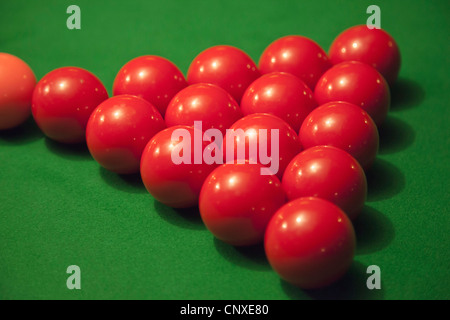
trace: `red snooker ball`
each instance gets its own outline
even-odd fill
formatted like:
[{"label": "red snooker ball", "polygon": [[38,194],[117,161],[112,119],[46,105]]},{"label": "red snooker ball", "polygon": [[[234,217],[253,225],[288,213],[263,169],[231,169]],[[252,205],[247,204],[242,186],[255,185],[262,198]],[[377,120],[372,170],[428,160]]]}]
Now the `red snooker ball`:
[{"label": "red snooker ball", "polygon": [[166,113],[165,119],[167,126],[184,125],[193,126],[195,121],[202,121],[202,126],[203,130],[214,128],[220,130],[223,136],[225,134],[225,130],[231,126],[232,124],[243,116],[240,107],[230,94],[223,89],[215,85],[202,83],[189,86],[176,94],[169,104]]},{"label": "red snooker ball", "polygon": [[[217,165],[213,164],[206,164],[204,160],[199,163],[195,163],[195,150],[198,148],[201,155],[206,149],[212,147],[208,142],[202,141],[199,146],[196,146],[197,137],[202,137],[203,132],[190,126],[175,126],[163,130],[158,133],[149,141],[142,154],[140,169],[142,180],[147,190],[157,201],[174,208],[184,208],[196,206],[198,203],[199,196],[202,185],[206,178]],[[178,163],[174,159],[174,155],[187,157],[187,161]],[[176,136],[180,132],[185,135]]]},{"label": "red snooker ball", "polygon": [[284,171],[291,159],[301,151],[302,147],[295,131],[283,120],[271,114],[255,113],[244,117],[233,124],[224,139],[222,149],[225,162],[232,162],[236,163],[245,160],[250,160],[250,163],[259,163],[269,167],[272,174],[276,174],[279,179],[281,179]]},{"label": "red snooker ball", "polygon": [[331,102],[320,106],[313,110],[303,123],[299,133],[299,138],[302,144],[305,149],[320,145],[330,145],[341,149],[347,152],[355,158],[365,170],[371,166],[375,159],[379,145],[379,136],[377,128],[375,124],[368,114],[362,109],[357,106],[347,102]]},{"label": "red snooker ball", "polygon": [[164,117],[167,106],[170,101],[175,94],[187,86],[186,80],[177,66],[167,59],[158,56],[150,55],[146,55],[131,60],[124,65],[117,74],[113,84],[113,95],[129,94],[141,97],[148,101],[157,108],[163,117]]},{"label": "red snooker ball", "polygon": [[275,175],[261,175],[261,165],[245,163],[246,164],[224,164],[215,169],[208,177],[204,183],[200,193],[199,206],[201,217],[207,228],[219,239],[229,244],[238,246],[247,245],[253,245],[263,241],[266,226],[273,215],[285,202],[285,196],[279,180]]},{"label": "red snooker ball", "polygon": [[165,128],[164,120],[157,109],[144,99],[135,96],[127,95],[121,95],[110,98],[103,102],[95,109],[90,118],[87,125],[86,134],[87,145],[92,156],[100,165],[109,170],[121,174],[135,173],[139,172],[141,155],[148,141],[158,132]]},{"label": "red snooker ball", "polygon": [[31,102],[32,96],[36,83],[36,79],[34,74],[30,67],[21,59],[13,55],[6,53],[0,53],[0,130],[9,129],[18,126],[27,120],[31,113]]},{"label": "red snooker ball", "polygon": [[263,74],[274,72],[285,72],[290,73],[298,77],[302,80],[313,90],[319,78],[325,71],[332,66],[325,52],[317,43],[310,39],[302,36],[292,35],[280,38],[276,40],[267,47],[262,54],[259,61],[260,72]]},{"label": "red snooker ball", "polygon": [[305,150],[292,159],[285,171],[283,176],[282,183],[283,188],[289,200],[292,200],[303,197],[318,197],[329,201],[340,207],[348,216],[352,220],[356,218],[362,210],[367,194],[367,183],[365,173],[357,161],[348,153],[340,149],[329,146],[317,146]]},{"label": "red snooker ball", "polygon": [[350,28],[342,32],[333,42],[329,51],[329,56],[332,63],[337,64],[344,61],[359,61],[370,65],[377,69],[391,86],[392,86],[397,78],[400,69],[401,59],[399,49],[393,37],[383,30],[374,28],[370,29],[365,25],[358,25]]},{"label": "red snooker ball", "polygon": [[287,73],[273,72],[262,76],[256,80],[249,86],[245,92],[241,102],[241,106],[242,112],[246,115],[256,113],[269,113],[275,115],[286,121],[297,133],[303,121],[306,117],[317,105],[313,97],[313,93],[305,83],[297,77]]},{"label": "red snooker ball", "polygon": [[317,289],[332,284],[344,275],[352,263],[354,257],[356,240],[352,224],[347,216],[340,208],[328,201],[317,198],[300,198],[286,204],[277,211],[268,224],[264,239],[266,255],[271,266],[285,281],[304,289]]},{"label": "red snooker ball", "polygon": [[233,96],[236,101],[240,103],[242,96],[248,85],[260,76],[260,74],[253,60],[243,51],[235,47],[224,45],[219,45],[207,49],[200,53],[192,62],[188,70],[187,79],[189,84],[204,83],[209,83],[217,85],[224,89]]},{"label": "red snooker ball", "polygon": [[374,68],[364,63],[353,61],[340,63],[336,65],[323,74],[316,86],[314,93],[315,98],[319,105],[332,101],[344,101],[352,103],[364,109],[372,118],[378,126],[382,124],[386,117],[390,106],[390,91],[388,85],[380,73]]},{"label": "red snooker ball", "polygon": [[65,143],[79,143],[85,141],[85,132],[87,123],[92,112],[99,104],[108,98],[108,94],[105,88],[99,79],[94,75],[88,71],[77,67],[63,67],[52,71],[44,76],[37,84],[33,93],[32,102],[32,114],[37,124],[46,136],[54,140]]}]

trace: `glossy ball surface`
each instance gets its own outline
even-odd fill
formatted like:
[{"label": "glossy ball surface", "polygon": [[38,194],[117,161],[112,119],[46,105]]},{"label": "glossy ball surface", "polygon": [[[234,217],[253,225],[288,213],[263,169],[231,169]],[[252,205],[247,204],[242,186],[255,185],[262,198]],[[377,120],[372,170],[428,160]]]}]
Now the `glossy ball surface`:
[{"label": "glossy ball surface", "polygon": [[352,61],[350,62],[344,62],[336,65],[323,74],[318,82],[314,92],[315,99],[319,105],[333,101],[344,101],[352,103],[364,109],[372,118],[379,127],[384,121],[390,108],[390,92],[388,84],[377,70],[370,66],[360,62]]},{"label": "glossy ball surface", "polygon": [[44,133],[48,137],[59,142],[66,143],[78,143],[85,142],[85,132],[87,123],[92,112],[99,104],[108,98],[108,94],[105,88],[99,79],[89,71],[75,67],[63,67],[52,71],[44,76],[37,84],[33,93],[32,102],[32,114],[37,124]]},{"label": "glossy ball surface", "polygon": [[229,244],[238,246],[247,245],[253,245],[263,241],[266,226],[273,215],[285,202],[285,196],[279,180],[275,175],[261,175],[261,165],[245,163],[246,164],[224,164],[215,169],[208,177],[204,183],[200,193],[199,208],[202,219],[207,228],[219,239]]},{"label": "glossy ball surface", "polygon": [[313,90],[318,80],[323,73],[332,66],[325,51],[314,41],[306,37],[295,35],[291,35],[280,38],[276,40],[267,47],[262,54],[259,61],[259,68],[261,73],[265,74],[273,72],[285,72],[290,73],[298,77],[302,80]]},{"label": "glossy ball surface", "polygon": [[248,85],[260,76],[260,74],[253,60],[243,51],[235,47],[224,45],[220,45],[206,49],[194,58],[188,70],[187,79],[189,84],[202,83],[209,83],[217,85],[225,90],[232,95],[235,100],[240,103],[242,96]]},{"label": "glossy ball surface", "polygon": [[113,95],[130,94],[143,98],[153,104],[159,111],[164,118],[167,105],[175,94],[187,86],[184,76],[175,64],[165,58],[153,55],[147,55],[135,58],[125,64],[120,70],[116,76],[113,86]]},{"label": "glossy ball surface", "polygon": [[271,266],[285,281],[304,289],[317,289],[331,284],[341,278],[349,268],[352,263],[355,251],[355,234],[352,224],[344,212],[334,204],[325,200],[317,198],[299,198],[286,204],[275,213],[268,225],[265,236],[265,247],[266,255]]},{"label": "glossy ball surface", "polygon": [[9,129],[13,128],[21,124],[27,120],[31,113],[31,103],[33,91],[36,84],[36,78],[31,68],[21,59],[13,55],[6,53],[0,53],[0,130]]},{"label": "glossy ball surface", "polygon": [[379,135],[376,125],[365,111],[357,106],[346,102],[331,102],[315,108],[305,120],[299,132],[299,138],[302,144],[305,149],[320,145],[327,145],[336,147],[347,152],[355,158],[365,170],[371,166],[375,159],[378,151],[379,143]]},{"label": "glossy ball surface", "polygon": [[[271,172],[277,176],[281,180],[284,171],[292,158],[300,152],[302,148],[297,135],[293,129],[283,120],[271,114],[259,113],[255,113],[244,117],[233,124],[224,139],[222,149],[223,150],[224,162],[234,161],[235,163],[239,160],[250,160],[250,163],[259,163],[268,167],[272,167]],[[275,164],[278,159],[278,166]],[[245,150],[242,154],[240,150]],[[276,155],[277,151],[278,157]]]},{"label": "glossy ball surface", "polygon": [[305,83],[297,77],[287,73],[273,72],[262,76],[256,80],[249,86],[245,92],[241,102],[241,106],[242,112],[246,115],[256,113],[268,113],[276,115],[285,121],[297,132],[306,117],[317,105],[313,97],[313,93]]},{"label": "glossy ball surface", "polygon": [[[206,148],[210,148],[210,143],[206,142],[200,143],[198,147],[194,141],[198,137],[202,138],[203,132],[190,126],[175,126],[163,130],[158,133],[150,140],[145,148],[141,158],[141,164],[140,169],[143,182],[147,190],[157,201],[174,208],[184,208],[196,206],[198,203],[199,196],[202,185],[206,178],[217,166],[215,163],[208,164],[201,160],[199,164],[194,164],[195,156],[195,150],[202,154]],[[182,156],[186,156],[188,163],[182,163],[176,164],[171,153]],[[172,140],[172,135],[177,130],[185,134],[182,138],[175,136]]]},{"label": "glossy ball surface", "polygon": [[340,207],[348,216],[352,220],[358,216],[364,205],[367,194],[367,183],[365,173],[357,161],[348,153],[340,149],[329,146],[316,146],[303,151],[291,160],[283,175],[282,184],[283,188],[289,200],[292,200],[303,197],[316,197],[330,201]]},{"label": "glossy ball surface", "polygon": [[231,126],[234,122],[243,117],[240,107],[230,94],[223,89],[215,85],[209,84],[194,84],[182,90],[174,96],[167,109],[165,119],[167,126],[184,125],[193,126],[195,121],[202,121],[202,129],[205,130],[213,128],[218,129],[225,135],[225,130]]},{"label": "glossy ball surface", "polygon": [[164,120],[156,108],[147,101],[139,97],[128,95],[120,95],[108,99],[100,104],[93,112],[88,122],[86,132],[86,139],[89,150],[94,159],[102,166],[108,170],[121,174],[135,173],[139,172],[141,156],[145,146],[154,135],[165,128]]},{"label": "glossy ball surface", "polygon": [[336,37],[331,46],[329,52],[329,56],[332,63],[335,64],[346,61],[359,61],[368,64],[377,69],[391,86],[395,83],[400,69],[401,61],[401,55],[397,44],[391,35],[381,29],[370,29],[365,25],[359,25],[350,28],[344,31]]}]

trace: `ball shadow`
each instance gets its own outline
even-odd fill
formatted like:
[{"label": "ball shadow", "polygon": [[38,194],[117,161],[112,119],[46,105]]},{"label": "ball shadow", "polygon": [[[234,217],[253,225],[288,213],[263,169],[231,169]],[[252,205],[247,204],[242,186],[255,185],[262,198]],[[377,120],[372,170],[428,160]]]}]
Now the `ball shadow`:
[{"label": "ball shadow", "polygon": [[0,144],[19,145],[24,145],[29,144],[39,139],[45,137],[41,131],[32,118],[33,117],[29,117],[26,122],[14,128],[6,130],[0,130]]},{"label": "ball shadow", "polygon": [[368,192],[367,201],[371,202],[389,199],[402,191],[405,186],[405,176],[399,169],[388,161],[377,158],[371,168],[367,170],[366,174],[368,186]]},{"label": "ball shadow", "polygon": [[66,144],[57,142],[50,139],[46,137],[45,140],[45,145],[47,149],[58,156],[69,160],[82,161],[92,160],[92,158],[86,144],[85,143],[71,144]]},{"label": "ball shadow", "polygon": [[363,210],[353,223],[357,240],[356,255],[361,255],[370,254],[381,250],[389,245],[395,237],[395,230],[393,224],[387,216],[375,209],[368,206],[364,206]]},{"label": "ball shadow", "polygon": [[299,300],[297,299],[331,300],[381,300],[384,296],[384,287],[382,282],[381,285],[381,289],[376,289],[372,290],[368,289],[366,283],[367,279],[370,275],[366,273],[368,267],[357,261],[354,261],[347,273],[339,280],[333,284],[324,288],[312,290],[303,290],[286,282],[287,281],[281,280],[281,286],[284,292],[292,299]]},{"label": "ball shadow", "polygon": [[407,148],[413,144],[415,140],[416,135],[414,129],[408,124],[402,120],[392,116],[388,116],[384,123],[379,128],[380,143],[379,154],[389,154],[398,152],[403,150]]},{"label": "ball shadow", "polygon": [[188,229],[197,230],[205,230],[206,228],[201,218],[198,207],[186,208],[182,209],[172,208],[161,203],[155,200],[154,203],[154,209],[162,219],[176,226]]},{"label": "ball shadow", "polygon": [[123,191],[130,193],[146,193],[146,190],[142,181],[139,173],[122,175],[112,172],[100,166],[99,170],[101,178],[109,185],[113,187],[118,190]]},{"label": "ball shadow", "polygon": [[415,81],[408,79],[403,78],[399,78],[396,82],[391,89],[391,111],[394,112],[409,109],[419,105],[424,100],[425,96],[425,92],[419,83]]},{"label": "ball shadow", "polygon": [[263,244],[259,244],[250,246],[233,246],[226,243],[214,237],[213,239],[214,245],[218,253],[228,261],[232,263],[241,267],[253,270],[260,271],[271,271],[271,268],[266,256]]}]

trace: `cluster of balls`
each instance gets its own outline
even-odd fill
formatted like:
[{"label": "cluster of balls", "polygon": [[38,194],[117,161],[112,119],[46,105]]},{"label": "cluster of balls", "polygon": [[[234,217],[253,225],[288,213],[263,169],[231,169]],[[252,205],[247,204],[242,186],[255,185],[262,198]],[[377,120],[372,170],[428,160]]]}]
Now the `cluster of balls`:
[{"label": "cluster of balls", "polygon": [[[378,129],[388,113],[390,102],[390,86],[395,82],[400,68],[400,55],[397,45],[391,36],[381,29],[370,29],[366,26],[356,26],[342,32],[333,42],[328,56],[317,43],[303,36],[287,36],[274,41],[264,50],[257,66],[247,54],[235,47],[222,45],[206,49],[193,60],[185,77],[173,63],[162,57],[149,55],[136,58],[125,64],[118,73],[113,84],[113,97],[109,98],[106,89],[98,78],[88,71],[75,67],[65,67],[51,71],[37,83],[32,71],[23,61],[9,54],[0,53],[0,129],[12,128],[25,121],[31,112],[37,124],[47,137],[63,143],[86,143],[94,159],[103,167],[119,174],[140,173],[145,187],[156,200],[175,208],[198,206],[204,224],[218,239],[235,246],[252,245],[263,242],[269,263],[284,280],[305,289],[318,288],[331,284],[345,274],[353,261],[356,241],[352,222],[363,209],[367,193],[366,170],[371,166],[377,154],[379,142]],[[278,130],[279,171],[272,175],[261,175],[262,159],[248,159],[249,152],[244,152],[242,160],[236,149],[233,157],[223,164],[207,163],[194,154],[195,148],[181,151],[191,161],[175,164],[171,157],[174,149],[187,138],[192,146],[199,142],[202,152],[215,145],[215,155],[223,158],[227,129],[245,130],[247,148],[254,142],[260,149],[272,145],[271,135],[261,135],[259,129]],[[192,125],[201,120],[203,130],[215,128],[225,136],[224,141],[213,141]],[[185,129],[191,137],[174,140],[173,134],[176,129]]]}]

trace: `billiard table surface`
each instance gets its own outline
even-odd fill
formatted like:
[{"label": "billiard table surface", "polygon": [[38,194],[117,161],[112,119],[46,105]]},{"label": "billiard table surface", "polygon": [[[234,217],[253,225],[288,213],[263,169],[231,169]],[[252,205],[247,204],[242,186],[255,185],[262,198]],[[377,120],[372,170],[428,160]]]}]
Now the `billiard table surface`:
[{"label": "billiard table surface", "polygon": [[[160,55],[174,62],[185,75],[191,61],[199,52],[213,45],[226,44],[242,48],[257,62],[264,48],[274,40],[284,35],[297,34],[310,37],[327,50],[338,33],[351,26],[365,23],[368,17],[366,8],[375,3],[381,8],[381,26],[396,39],[402,54],[402,65],[398,81],[392,88],[392,106],[387,120],[380,130],[380,150],[375,164],[368,172],[368,199],[362,214],[354,223],[357,237],[356,257],[348,273],[332,286],[317,290],[301,290],[281,280],[267,262],[262,245],[245,248],[232,247],[214,238],[203,225],[197,209],[176,210],[156,202],[143,186],[139,175],[121,176],[102,169],[91,157],[85,145],[63,145],[45,138],[32,119],[16,129],[0,132],[0,299],[284,299],[449,299],[450,258],[449,165],[449,57],[450,3],[446,1],[287,1],[252,0],[202,1],[109,1],[103,0],[49,1],[2,0],[0,4],[0,51],[17,55],[30,65],[39,79],[53,69],[64,66],[79,66],[99,76],[111,95],[114,76],[125,63],[135,57],[148,54]],[[67,6],[77,4],[81,10],[81,30],[69,30],[66,26]],[[370,290],[366,287],[367,267],[378,265],[381,271],[381,290]],[[81,290],[68,290],[66,268],[75,264],[81,269]]]}]

